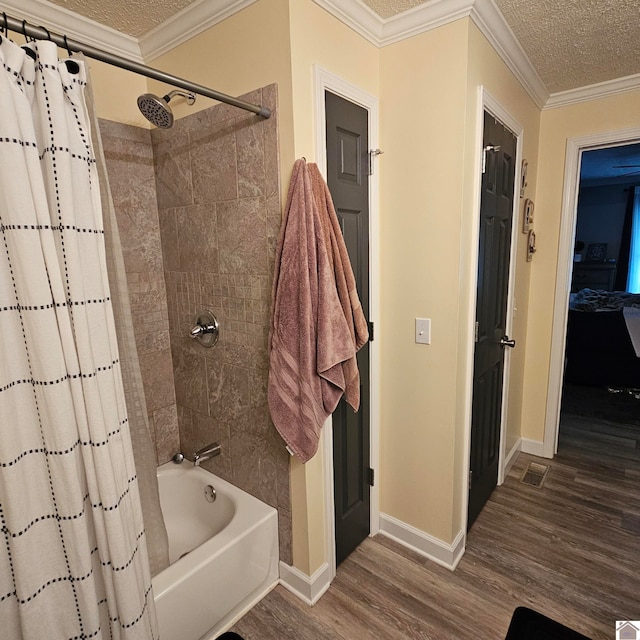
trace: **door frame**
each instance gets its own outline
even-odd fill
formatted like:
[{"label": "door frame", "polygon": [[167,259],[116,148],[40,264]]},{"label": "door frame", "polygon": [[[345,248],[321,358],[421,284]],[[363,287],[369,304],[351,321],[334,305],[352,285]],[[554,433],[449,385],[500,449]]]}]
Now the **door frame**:
[{"label": "door frame", "polygon": [[583,151],[607,147],[631,144],[640,142],[640,127],[599,133],[567,139],[561,219],[551,341],[550,362],[543,447],[543,457],[552,458],[557,453],[564,368],[565,347],[571,279],[573,266],[573,251],[577,218],[577,204],[579,189],[581,159]]},{"label": "door frame", "polygon": [[[520,223],[520,180],[524,129],[500,102],[491,95],[484,86],[480,85],[478,91],[476,122],[475,159],[474,204],[469,265],[471,271],[467,322],[469,350],[467,356],[466,385],[467,390],[464,411],[466,429],[462,487],[464,492],[461,501],[463,530],[466,536],[468,517],[470,453],[471,449],[471,431],[473,396],[473,383],[477,294],[481,195],[484,124],[484,112],[487,111],[513,133],[516,138],[516,173],[514,182],[513,221],[512,225],[508,285],[506,327],[507,335],[512,335],[516,265]],[[502,484],[509,467],[515,459],[516,450],[506,452],[506,431],[511,353],[510,348],[505,354],[503,377],[498,474],[498,485]]]},{"label": "door frame", "polygon": [[[368,113],[368,132],[370,149],[377,149],[379,144],[378,131],[378,99],[345,80],[318,65],[314,65],[316,162],[325,180],[327,171],[325,91],[329,91],[365,109]],[[370,494],[370,537],[379,532],[379,436],[380,414],[379,410],[380,368],[380,341],[378,337],[370,343],[370,467],[374,470],[375,482]],[[379,222],[379,181],[378,160],[374,159],[374,172],[369,181],[369,296],[370,306],[368,319],[374,322],[376,334],[380,336],[380,291],[379,250],[380,245]],[[331,581],[336,576],[336,567],[333,446],[332,424],[330,415],[323,428],[321,437],[324,459],[325,531],[326,555],[329,566]]]}]

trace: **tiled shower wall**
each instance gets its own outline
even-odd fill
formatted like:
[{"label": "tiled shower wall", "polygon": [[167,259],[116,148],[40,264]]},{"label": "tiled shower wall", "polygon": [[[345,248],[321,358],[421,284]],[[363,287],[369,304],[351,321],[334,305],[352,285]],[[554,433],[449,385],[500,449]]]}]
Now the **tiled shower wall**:
[{"label": "tiled shower wall", "polygon": [[[242,96],[248,102],[266,105],[274,111],[268,121],[226,105],[217,105],[176,121],[172,129],[151,131],[165,278],[181,449],[187,455],[216,440],[221,446],[222,454],[202,465],[279,510],[281,559],[291,564],[289,478],[289,456],[269,417],[266,394],[268,371],[267,341],[269,326],[270,294],[275,250],[281,217],[278,157],[277,99],[275,84]],[[220,341],[208,350],[188,336],[199,310],[210,309],[221,325]]]},{"label": "tiled shower wall", "polygon": [[149,130],[108,121],[100,120],[100,127],[110,185],[120,233],[131,303],[134,328],[152,437],[155,444],[158,464],[168,461],[180,448],[173,371],[171,355],[166,293],[163,270],[163,263],[158,216],[151,136]]}]

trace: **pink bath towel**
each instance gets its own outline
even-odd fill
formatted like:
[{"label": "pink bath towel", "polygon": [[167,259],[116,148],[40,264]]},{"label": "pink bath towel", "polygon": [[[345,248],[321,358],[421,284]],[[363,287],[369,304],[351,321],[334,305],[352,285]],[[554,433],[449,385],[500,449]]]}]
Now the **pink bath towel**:
[{"label": "pink bath towel", "polygon": [[342,394],[355,411],[359,408],[359,376],[355,352],[368,341],[368,329],[356,290],[355,281],[336,215],[327,186],[316,165],[298,159],[294,165],[277,252],[272,297],[272,318],[270,338],[270,363],[268,398],[271,416],[277,429],[293,453],[305,463],[316,453],[321,429],[326,419],[335,409]]}]

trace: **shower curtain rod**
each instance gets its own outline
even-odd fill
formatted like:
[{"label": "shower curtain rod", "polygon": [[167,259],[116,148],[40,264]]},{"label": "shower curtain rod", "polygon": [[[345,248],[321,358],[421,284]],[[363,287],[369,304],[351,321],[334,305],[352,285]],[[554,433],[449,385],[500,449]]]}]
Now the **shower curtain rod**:
[{"label": "shower curtain rod", "polygon": [[70,51],[81,52],[89,57],[112,65],[171,85],[254,113],[266,119],[270,117],[272,111],[265,106],[255,105],[159,70],[127,59],[92,46],[52,32],[43,27],[37,27],[26,22],[9,16],[3,11],[0,15],[0,25],[16,33],[40,40],[50,40],[60,47]]}]

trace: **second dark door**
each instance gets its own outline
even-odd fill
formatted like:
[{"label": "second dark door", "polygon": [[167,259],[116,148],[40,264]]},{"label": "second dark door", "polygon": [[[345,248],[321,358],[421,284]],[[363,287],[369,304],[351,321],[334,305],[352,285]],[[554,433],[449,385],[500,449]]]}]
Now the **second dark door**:
[{"label": "second dark door", "polygon": [[511,346],[506,333],[507,307],[513,211],[514,185],[516,170],[516,137],[489,113],[485,112],[483,145],[484,149],[480,222],[476,319],[476,339],[474,364],[468,520],[468,529],[473,524],[497,484],[503,395],[504,349]]}]

